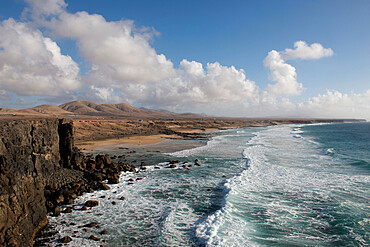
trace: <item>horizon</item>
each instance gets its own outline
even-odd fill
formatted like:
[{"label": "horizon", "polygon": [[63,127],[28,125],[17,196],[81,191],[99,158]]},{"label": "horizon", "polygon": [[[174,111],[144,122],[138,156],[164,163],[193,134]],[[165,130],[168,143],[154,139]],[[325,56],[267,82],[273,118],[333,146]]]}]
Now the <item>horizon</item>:
[{"label": "horizon", "polygon": [[45,104],[57,105],[76,100],[87,100],[99,103],[125,103],[139,108],[160,109],[180,113],[187,112],[228,117],[266,117],[270,116],[306,118],[355,118],[370,119],[370,73],[368,69],[370,54],[370,34],[366,33],[369,18],[370,3],[366,1],[334,1],[330,0],[305,2],[287,1],[236,1],[226,4],[220,1],[153,2],[103,1],[76,2],[59,0],[22,0],[1,2],[0,23],[0,107],[23,109]]}]

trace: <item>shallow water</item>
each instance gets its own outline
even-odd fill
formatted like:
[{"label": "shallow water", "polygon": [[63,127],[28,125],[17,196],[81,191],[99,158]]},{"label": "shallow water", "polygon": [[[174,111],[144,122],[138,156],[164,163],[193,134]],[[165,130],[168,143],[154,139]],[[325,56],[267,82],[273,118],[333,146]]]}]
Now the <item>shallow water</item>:
[{"label": "shallow water", "polygon": [[[148,165],[147,171],[136,174],[126,173],[121,175],[120,184],[112,185],[111,191],[100,191],[84,195],[76,200],[77,209],[88,199],[99,199],[99,206],[87,211],[75,211],[49,220],[60,233],[56,237],[67,235],[75,235],[70,245],[97,246],[103,243],[86,239],[92,234],[106,240],[105,246],[289,246],[369,246],[370,218],[369,194],[370,182],[370,150],[370,123],[310,125],[309,126],[291,125],[240,129],[216,132],[213,138],[204,146],[193,143],[190,149],[174,152],[180,144],[182,148],[191,143],[181,144],[170,141],[160,144],[168,146],[167,153],[157,153],[158,146],[135,149],[136,153],[129,155],[129,159],[145,159]],[[179,165],[175,169],[168,168],[166,161],[176,159],[192,167],[184,168]],[[100,228],[89,229],[85,232],[79,226],[93,221],[99,222]],[[109,150],[110,154],[121,154],[128,151],[116,147]],[[106,229],[108,234],[100,236],[99,231]],[[199,159],[200,166],[194,166],[194,159]],[[129,184],[129,178],[135,180],[134,184]],[[122,201],[117,199],[122,196],[126,198]]]}]

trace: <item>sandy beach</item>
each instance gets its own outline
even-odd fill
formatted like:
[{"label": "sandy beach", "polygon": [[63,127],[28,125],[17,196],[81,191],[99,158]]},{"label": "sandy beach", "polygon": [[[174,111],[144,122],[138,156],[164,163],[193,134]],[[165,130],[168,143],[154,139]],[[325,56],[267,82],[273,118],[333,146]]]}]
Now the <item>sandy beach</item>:
[{"label": "sandy beach", "polygon": [[177,139],[181,138],[180,136],[176,135],[167,135],[162,134],[158,135],[138,136],[133,136],[117,138],[111,138],[103,140],[89,141],[76,142],[76,146],[83,152],[89,152],[93,150],[97,147],[106,146],[111,146],[123,144],[140,145],[144,145],[155,144],[160,142],[166,139]]}]

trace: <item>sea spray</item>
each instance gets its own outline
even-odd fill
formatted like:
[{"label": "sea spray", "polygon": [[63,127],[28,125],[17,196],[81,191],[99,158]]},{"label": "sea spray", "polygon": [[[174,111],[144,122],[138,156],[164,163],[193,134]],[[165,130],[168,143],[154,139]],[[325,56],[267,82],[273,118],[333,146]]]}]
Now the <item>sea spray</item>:
[{"label": "sea spray", "polygon": [[[309,126],[291,125],[240,129],[219,132],[204,146],[167,154],[138,150],[131,158],[145,154],[147,165],[146,171],[136,174],[125,173],[121,175],[119,184],[110,186],[112,190],[86,194],[75,201],[78,210],[87,199],[99,200],[99,206],[86,211],[74,211],[56,218],[50,217],[50,221],[59,232],[55,239],[66,235],[73,236],[73,245],[98,246],[103,243],[87,239],[92,234],[99,236],[109,246],[262,246],[270,245],[285,246],[289,245],[302,246],[365,245],[369,244],[369,170],[368,129],[369,125],[365,122],[363,127],[359,124],[336,124]],[[100,229],[94,228],[83,231],[79,226],[92,222],[98,222]],[[180,161],[175,168],[169,168],[167,160],[176,159]],[[200,166],[194,166],[194,159],[199,159]],[[121,150],[112,150],[111,154],[120,154]],[[328,154],[327,149],[334,149],[334,155]],[[102,229],[107,230],[107,234],[99,235]],[[158,146],[153,145],[150,150],[156,150]],[[50,245],[59,245],[56,241]],[[356,144],[351,138],[356,137]],[[344,126],[346,134],[342,135]],[[300,135],[300,139],[293,136]],[[171,145],[171,140],[166,144]]]}]

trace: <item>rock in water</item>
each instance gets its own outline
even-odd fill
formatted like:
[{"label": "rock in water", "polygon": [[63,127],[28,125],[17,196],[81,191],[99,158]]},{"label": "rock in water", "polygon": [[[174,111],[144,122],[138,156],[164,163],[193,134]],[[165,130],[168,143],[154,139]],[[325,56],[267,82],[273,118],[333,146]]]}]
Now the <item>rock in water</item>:
[{"label": "rock in water", "polygon": [[98,184],[100,189],[105,190],[110,190],[110,188],[107,184],[103,182],[99,182]]},{"label": "rock in water", "polygon": [[66,213],[71,213],[72,212],[72,208],[71,207],[67,207],[64,211],[61,212]]},{"label": "rock in water", "polygon": [[59,240],[63,243],[68,243],[72,241],[72,238],[68,236],[66,236],[62,238]]},{"label": "rock in water", "polygon": [[91,222],[91,223],[83,225],[83,227],[93,227],[98,225],[98,223],[96,222]]},{"label": "rock in water", "polygon": [[88,238],[95,241],[100,241],[100,238],[96,237],[93,235],[92,235]]},{"label": "rock in water", "polygon": [[53,212],[53,216],[60,216],[61,212],[61,210],[59,206],[55,207]]},{"label": "rock in water", "polygon": [[87,207],[93,207],[98,206],[99,202],[98,204],[98,201],[93,200],[90,200],[86,201],[84,205]]}]

